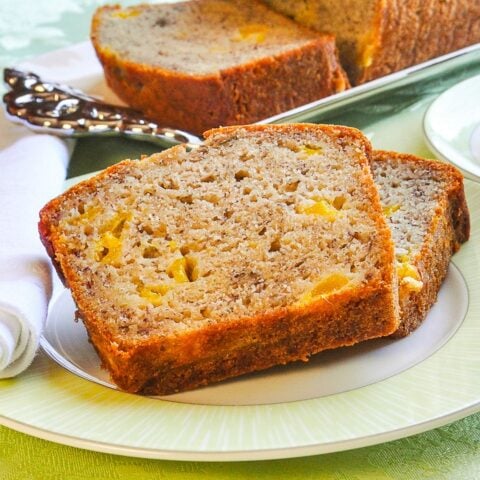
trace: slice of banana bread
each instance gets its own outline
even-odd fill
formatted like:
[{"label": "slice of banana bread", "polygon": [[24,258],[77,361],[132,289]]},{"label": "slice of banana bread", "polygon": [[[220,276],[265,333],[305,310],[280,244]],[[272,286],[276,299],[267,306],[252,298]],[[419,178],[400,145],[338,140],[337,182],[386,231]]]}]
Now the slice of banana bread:
[{"label": "slice of banana bread", "polygon": [[393,242],[369,168],[370,143],[359,131],[343,127],[306,125],[232,127],[207,132],[204,146],[189,152],[180,146],[138,161],[125,161],[72,188],[42,208],[39,229],[45,246],[71,290],[91,340],[114,381],[124,390],[153,394],[164,394],[193,388],[233,376],[307,358],[317,352],[393,333],[399,324]]},{"label": "slice of banana bread", "polygon": [[140,110],[163,125],[187,130],[197,134],[214,127],[252,123],[317,99],[343,90],[349,86],[348,79],[339,62],[333,36],[314,32],[271,10],[257,0],[234,2],[226,0],[197,0],[170,4],[141,5],[133,7],[108,6],[98,9],[93,18],[91,38],[99,59],[103,66],[107,83],[117,95],[131,106]]},{"label": "slice of banana bread", "polygon": [[265,0],[265,2],[278,11],[290,16],[300,23],[323,32],[328,32],[335,35],[342,62],[353,84],[359,84],[425,61],[475,43],[480,42],[480,2],[476,0],[441,1],[435,0],[299,0]]},{"label": "slice of banana bread", "polygon": [[455,167],[435,161],[393,152],[376,151],[373,156],[372,169],[386,217],[391,228],[395,244],[401,316],[400,328],[393,335],[400,337],[407,335],[418,327],[435,301],[441,285],[446,275],[451,256],[469,236],[470,227],[468,210],[463,187],[463,176]]}]

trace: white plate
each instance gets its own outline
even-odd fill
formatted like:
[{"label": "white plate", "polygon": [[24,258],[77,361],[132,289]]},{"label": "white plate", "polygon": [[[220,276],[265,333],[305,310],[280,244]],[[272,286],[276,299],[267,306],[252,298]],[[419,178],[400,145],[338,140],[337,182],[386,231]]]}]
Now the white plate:
[{"label": "white plate", "polygon": [[[310,364],[275,369],[166,399],[148,398],[124,393],[97,383],[108,381],[86,341],[82,325],[71,322],[72,307],[67,293],[60,296],[52,307],[43,346],[62,363],[77,372],[75,376],[40,353],[31,367],[18,378],[0,381],[0,423],[35,436],[82,448],[117,454],[163,459],[216,461],[284,458],[337,451],[370,445],[425,431],[480,410],[480,351],[478,344],[480,329],[480,296],[466,294],[480,289],[480,185],[466,182],[467,197],[472,211],[472,238],[456,256],[439,301],[424,324],[411,337],[395,342],[383,340],[340,351],[321,354]],[[65,82],[111,101],[116,99],[106,87],[92,50],[85,44],[40,57],[23,66],[53,80]],[[10,126],[0,114],[2,140],[10,142],[25,129]],[[410,136],[403,144],[396,136],[397,148],[414,152],[409,146]],[[397,120],[411,126],[411,119],[401,114]],[[372,134],[382,131],[380,126],[370,128]],[[90,375],[90,381],[78,376]]]},{"label": "white plate", "polygon": [[431,149],[441,158],[452,163],[462,170],[467,177],[476,181],[480,181],[480,74],[462,82],[449,89],[442,94],[431,104],[424,118],[424,131],[426,139]]}]

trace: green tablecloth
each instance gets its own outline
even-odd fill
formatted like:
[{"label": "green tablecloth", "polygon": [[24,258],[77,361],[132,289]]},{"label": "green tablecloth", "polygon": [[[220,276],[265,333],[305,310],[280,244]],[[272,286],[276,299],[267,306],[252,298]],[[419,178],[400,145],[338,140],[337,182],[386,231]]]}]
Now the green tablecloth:
[{"label": "green tablecloth", "polygon": [[[0,426],[0,480],[37,479],[74,479],[127,478],[131,480],[157,478],[223,479],[227,478],[294,479],[378,480],[383,479],[480,479],[480,414],[476,414],[447,426],[416,436],[376,446],[346,452],[287,460],[235,463],[210,463],[159,461],[130,458],[91,452],[48,442]],[[12,65],[22,59],[87,39],[91,13],[96,6],[105,2],[101,0],[1,0],[0,5],[0,67]],[[360,113],[350,112],[337,120],[361,127],[363,123],[381,119],[395,110],[369,108]],[[82,173],[90,168],[86,160],[92,145],[86,140],[78,144],[71,164],[72,174]],[[114,161],[121,151],[135,152],[135,144],[126,141],[119,149],[118,142],[112,152],[112,144],[107,141],[96,145],[97,158],[102,156],[98,149],[103,149],[107,162]],[[403,97],[396,105],[412,103],[408,93],[402,92]],[[426,151],[425,145],[418,144],[414,153]],[[365,114],[376,117],[365,120]]]}]

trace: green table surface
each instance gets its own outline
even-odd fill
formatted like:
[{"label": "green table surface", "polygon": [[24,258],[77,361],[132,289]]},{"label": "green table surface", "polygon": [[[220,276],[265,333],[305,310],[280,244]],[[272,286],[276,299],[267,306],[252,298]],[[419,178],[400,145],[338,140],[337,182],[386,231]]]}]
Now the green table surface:
[{"label": "green table surface", "polygon": [[[295,459],[251,462],[211,463],[146,460],[92,452],[49,442],[0,426],[0,480],[39,479],[45,480],[78,479],[184,479],[301,479],[370,480],[391,479],[480,479],[480,412],[441,428],[400,440],[350,451]],[[0,67],[10,66],[23,59],[87,39],[91,15],[94,9],[105,2],[100,0],[0,0]],[[389,99],[374,100],[339,115],[322,120],[347,124],[375,132],[379,128],[402,109],[424,109],[427,103],[450,84],[473,74],[475,69],[466,68],[447,79],[443,78],[430,84],[427,92],[421,85],[405,88],[390,95]],[[77,175],[93,169],[88,163],[89,153],[95,148],[96,158],[102,157],[106,165],[141,151],[152,151],[153,147],[134,142],[111,139],[98,142],[86,139],[77,143],[70,166],[70,175]],[[404,134],[412,134],[410,153],[431,155],[421,137],[417,114],[417,122],[407,126]],[[394,139],[380,141],[374,138],[373,142],[376,147],[395,148]],[[120,4],[133,4],[131,0]]]}]

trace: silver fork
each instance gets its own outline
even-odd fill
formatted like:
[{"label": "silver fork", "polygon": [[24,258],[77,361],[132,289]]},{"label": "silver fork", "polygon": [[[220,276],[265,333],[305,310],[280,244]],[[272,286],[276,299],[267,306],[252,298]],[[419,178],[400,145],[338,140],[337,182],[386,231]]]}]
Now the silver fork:
[{"label": "silver fork", "polygon": [[190,148],[194,148],[203,142],[200,138],[190,133],[175,129],[162,127],[146,118],[139,112],[129,108],[108,104],[71,87],[42,80],[38,75],[30,72],[23,72],[15,69],[7,68],[4,72],[4,80],[9,90],[3,98],[8,119],[20,123],[35,131],[66,137],[79,137],[97,135],[121,135],[139,140],[152,142],[166,146],[174,144],[185,144]]}]

